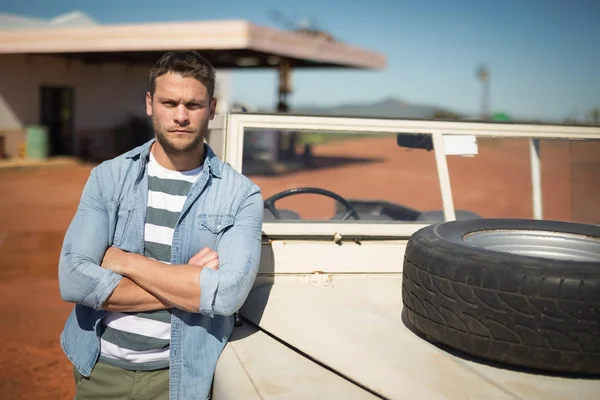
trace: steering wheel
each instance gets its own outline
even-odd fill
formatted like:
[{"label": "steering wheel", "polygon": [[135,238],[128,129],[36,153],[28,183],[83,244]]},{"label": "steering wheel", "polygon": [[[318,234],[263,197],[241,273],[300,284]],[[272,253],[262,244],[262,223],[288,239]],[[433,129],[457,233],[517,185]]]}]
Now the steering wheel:
[{"label": "steering wheel", "polygon": [[359,217],[356,211],[348,201],[339,195],[333,192],[324,189],[312,187],[299,188],[289,189],[275,194],[264,201],[264,207],[270,211],[276,219],[281,219],[281,215],[275,206],[275,202],[289,196],[303,194],[313,194],[322,195],[334,199],[345,207],[346,213],[342,216],[341,220],[346,220],[351,217],[359,221]]}]

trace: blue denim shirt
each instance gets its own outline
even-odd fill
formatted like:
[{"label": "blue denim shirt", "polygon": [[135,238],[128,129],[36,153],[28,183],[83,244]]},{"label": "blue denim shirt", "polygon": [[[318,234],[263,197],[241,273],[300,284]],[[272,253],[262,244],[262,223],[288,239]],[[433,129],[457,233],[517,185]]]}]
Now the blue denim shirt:
[{"label": "blue denim shirt", "polygon": [[[252,286],[257,273],[260,256],[263,210],[263,199],[259,188],[249,180],[218,159],[210,147],[206,146],[206,156],[201,176],[191,188],[174,232],[171,259],[173,264],[184,264],[203,247],[215,248],[219,256],[220,266],[218,270],[204,269],[200,277],[201,294],[198,313],[173,308],[171,330],[170,363],[170,399],[205,399],[208,395],[217,361],[233,329],[233,315],[243,304]],[[98,358],[100,349],[99,334],[100,320],[106,313],[101,307],[121,280],[122,276],[99,266],[108,246],[115,246],[128,252],[144,254],[144,229],[147,200],[147,178],[146,163],[153,140],[94,168],[85,186],[78,209],[66,233],[59,261],[59,281],[61,296],[66,301],[76,303],[66,322],[61,338],[61,345],[66,355],[82,375],[89,376]]]}]

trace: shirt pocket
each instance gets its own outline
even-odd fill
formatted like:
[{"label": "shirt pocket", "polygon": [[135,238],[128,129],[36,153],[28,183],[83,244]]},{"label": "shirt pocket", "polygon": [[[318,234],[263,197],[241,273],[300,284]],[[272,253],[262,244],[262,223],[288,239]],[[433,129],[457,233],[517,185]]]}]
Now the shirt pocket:
[{"label": "shirt pocket", "polygon": [[209,247],[215,250],[223,233],[232,226],[233,226],[234,220],[233,216],[229,214],[200,214],[199,217],[200,235],[201,247]]},{"label": "shirt pocket", "polygon": [[128,202],[118,202],[116,205],[116,214],[115,229],[113,239],[113,245],[117,247],[122,247],[127,232],[133,216],[133,206]]}]

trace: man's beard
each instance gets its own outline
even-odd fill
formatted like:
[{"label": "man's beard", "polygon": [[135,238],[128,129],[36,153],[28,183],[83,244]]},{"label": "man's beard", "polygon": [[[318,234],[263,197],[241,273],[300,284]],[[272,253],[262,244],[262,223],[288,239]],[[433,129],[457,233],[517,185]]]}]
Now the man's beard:
[{"label": "man's beard", "polygon": [[[192,152],[200,146],[203,146],[204,132],[205,134],[208,125],[201,127],[196,131],[191,131],[189,134],[182,137],[171,138],[167,135],[169,130],[161,126],[157,120],[153,115],[152,120],[153,128],[156,134],[156,139],[167,155],[180,155]],[[181,128],[182,130],[186,130],[186,128]]]}]

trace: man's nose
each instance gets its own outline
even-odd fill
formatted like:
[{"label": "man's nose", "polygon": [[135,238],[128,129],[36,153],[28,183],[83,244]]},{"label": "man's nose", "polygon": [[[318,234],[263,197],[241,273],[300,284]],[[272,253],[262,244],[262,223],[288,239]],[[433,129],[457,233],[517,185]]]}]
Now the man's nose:
[{"label": "man's nose", "polygon": [[189,116],[187,108],[183,105],[182,106],[181,104],[177,106],[174,117],[174,121],[179,125],[181,126],[185,126],[189,124]]}]

